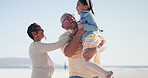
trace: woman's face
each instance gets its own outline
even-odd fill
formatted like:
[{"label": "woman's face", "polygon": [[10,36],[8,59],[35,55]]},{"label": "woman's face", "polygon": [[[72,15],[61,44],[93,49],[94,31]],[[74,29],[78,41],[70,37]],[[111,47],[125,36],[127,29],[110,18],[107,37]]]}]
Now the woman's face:
[{"label": "woman's face", "polygon": [[36,30],[37,30],[34,35],[34,39],[38,41],[41,41],[44,37],[44,31],[41,27],[37,27]]},{"label": "woman's face", "polygon": [[38,32],[37,30],[37,36],[38,40],[40,40],[44,38],[44,31],[43,30],[39,30]]},{"label": "woman's face", "polygon": [[79,15],[81,12],[81,11],[86,10],[86,5],[83,4],[79,1],[78,0],[76,9]]}]

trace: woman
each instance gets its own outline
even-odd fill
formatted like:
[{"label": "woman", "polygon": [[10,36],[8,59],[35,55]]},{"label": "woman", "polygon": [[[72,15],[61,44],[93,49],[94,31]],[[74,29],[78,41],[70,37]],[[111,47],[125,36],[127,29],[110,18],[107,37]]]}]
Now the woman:
[{"label": "woman", "polygon": [[54,69],[52,61],[48,55],[47,52],[58,49],[59,48],[65,44],[70,38],[70,36],[71,38],[73,34],[69,34],[71,35],[65,37],[65,38],[58,41],[54,43],[42,43],[41,41],[44,37],[44,31],[38,24],[35,23],[31,24],[28,28],[27,33],[30,38],[34,40],[33,41],[30,46],[29,49],[29,53],[32,64],[32,69],[33,67],[31,78],[51,78],[51,77],[53,73]]}]

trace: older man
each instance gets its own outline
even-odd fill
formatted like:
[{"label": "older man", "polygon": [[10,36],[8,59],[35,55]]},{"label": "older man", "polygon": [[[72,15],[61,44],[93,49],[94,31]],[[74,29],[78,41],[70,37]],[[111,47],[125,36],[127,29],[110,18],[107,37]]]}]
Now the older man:
[{"label": "older man", "polygon": [[[88,54],[83,54],[83,57],[82,56],[82,43],[80,41],[81,35],[79,34],[80,30],[77,29],[77,24],[75,18],[73,17],[74,16],[68,13],[64,13],[66,14],[63,14],[61,18],[62,28],[68,31],[66,32],[60,36],[60,39],[64,38],[64,36],[66,36],[73,32],[76,32],[75,36],[66,44],[61,48],[61,49],[65,55],[66,56],[68,57],[69,67],[69,75],[70,77],[68,78],[99,78],[93,73],[89,72],[87,68],[84,66],[83,61],[84,61],[83,58],[85,59],[86,60],[90,60],[91,58],[92,62],[99,64],[100,64],[100,54],[96,52],[99,50],[99,52],[103,51],[104,49],[105,48],[94,49],[96,48],[89,49],[92,50],[86,53]],[[84,29],[83,32],[85,32]],[[82,29],[81,32],[82,34]],[[104,44],[103,42],[102,45]],[[93,56],[93,60],[92,58]]]}]

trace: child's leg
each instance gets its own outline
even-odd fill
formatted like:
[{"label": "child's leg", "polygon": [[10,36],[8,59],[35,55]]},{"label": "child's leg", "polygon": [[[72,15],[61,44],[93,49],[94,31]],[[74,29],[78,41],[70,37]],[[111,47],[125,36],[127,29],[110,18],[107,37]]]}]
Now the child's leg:
[{"label": "child's leg", "polygon": [[96,46],[97,47],[99,45],[100,41],[98,37],[99,36],[97,36],[93,34],[91,35],[90,35],[84,39],[83,44],[83,54],[82,54],[84,58],[83,61],[87,69],[93,73],[94,73],[99,76],[106,78],[111,78],[112,74],[110,77],[110,75],[112,72],[107,71],[100,66],[100,65],[93,62],[93,58],[95,57],[90,58],[92,59],[87,61],[86,62],[85,57],[86,53],[88,56],[93,54],[90,53],[94,53],[89,51],[91,50],[88,50],[94,48],[94,50]]},{"label": "child's leg", "polygon": [[[94,54],[95,53],[97,52],[97,48],[101,43],[101,39],[102,38],[98,37],[99,36],[95,34],[91,34],[89,35],[84,39],[82,43],[83,47],[83,51],[82,49],[83,52],[82,52],[84,59],[86,55],[87,57],[89,55],[91,58]],[[89,61],[87,59],[84,60]]]},{"label": "child's leg", "polygon": [[[99,76],[105,78],[111,78],[112,75],[111,74],[112,72],[106,70],[101,67],[100,65],[93,62],[94,57],[93,57],[88,61],[87,62],[84,58],[83,60],[83,64],[84,63],[87,69],[93,73],[94,73]],[[85,52],[87,52],[86,50]],[[87,48],[87,50],[88,50],[88,49]]]}]

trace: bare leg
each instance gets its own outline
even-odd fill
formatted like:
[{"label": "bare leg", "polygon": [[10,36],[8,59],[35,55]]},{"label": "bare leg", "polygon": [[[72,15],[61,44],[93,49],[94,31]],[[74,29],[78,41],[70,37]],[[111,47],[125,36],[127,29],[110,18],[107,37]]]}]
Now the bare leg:
[{"label": "bare leg", "polygon": [[[107,71],[100,66],[100,65],[93,62],[92,63],[93,56],[92,55],[95,55],[90,53],[94,53],[89,51],[91,50],[88,50],[92,48],[88,48],[87,50],[86,48],[83,54],[84,59],[84,63],[87,69],[91,71],[93,73],[94,73],[99,76],[105,78],[113,78],[111,77],[113,74],[113,72],[109,71]],[[89,55],[91,55],[91,57],[91,59],[90,60],[86,60],[87,56],[87,54],[89,58],[90,58]]]}]

